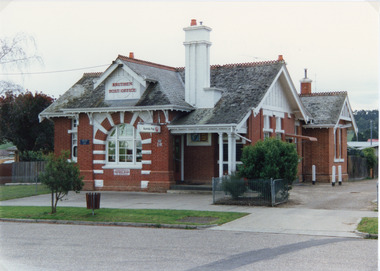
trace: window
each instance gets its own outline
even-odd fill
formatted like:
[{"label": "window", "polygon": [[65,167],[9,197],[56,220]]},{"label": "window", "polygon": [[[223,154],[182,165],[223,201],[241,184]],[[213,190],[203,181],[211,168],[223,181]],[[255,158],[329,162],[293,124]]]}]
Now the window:
[{"label": "window", "polygon": [[72,148],[71,153],[72,161],[77,162],[77,153],[78,139],[77,124],[77,120],[75,119],[72,120],[71,139],[71,146]]},{"label": "window", "polygon": [[345,160],[342,157],[342,130],[343,129],[337,128],[334,135],[335,143],[334,141],[335,149],[335,162],[342,162]]},{"label": "window", "polygon": [[282,135],[284,132],[284,130],[282,130],[282,121],[281,117],[276,117],[276,128],[275,130],[276,134],[276,138],[280,140],[282,140]]},{"label": "window", "polygon": [[274,132],[272,131],[274,130],[270,128],[270,117],[268,115],[264,115],[264,125],[263,129],[264,135],[264,139],[268,138],[270,137],[270,133]]},{"label": "window", "polygon": [[136,132],[136,130],[133,125],[127,124],[122,124],[115,127],[110,133],[107,139],[107,163],[110,164],[120,165],[133,164],[141,163],[142,157],[142,147],[140,134]]}]

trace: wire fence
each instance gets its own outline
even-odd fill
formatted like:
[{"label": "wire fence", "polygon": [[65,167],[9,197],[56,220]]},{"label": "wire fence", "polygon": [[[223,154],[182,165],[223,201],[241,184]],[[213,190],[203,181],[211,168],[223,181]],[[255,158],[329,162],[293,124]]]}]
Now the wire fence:
[{"label": "wire fence", "polygon": [[213,178],[212,182],[213,202],[215,204],[247,205],[258,206],[274,206],[288,201],[289,195],[289,188],[286,181],[282,179],[260,179],[246,180],[234,177],[224,176],[221,178]]}]

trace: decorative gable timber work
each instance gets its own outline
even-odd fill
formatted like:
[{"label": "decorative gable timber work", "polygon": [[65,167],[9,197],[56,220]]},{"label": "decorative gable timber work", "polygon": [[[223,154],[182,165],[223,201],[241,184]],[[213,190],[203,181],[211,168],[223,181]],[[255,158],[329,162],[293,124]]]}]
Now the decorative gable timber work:
[{"label": "decorative gable timber work", "polygon": [[293,84],[285,65],[283,65],[281,69],[272,83],[265,95],[262,99],[258,106],[254,108],[254,115],[256,116],[260,111],[262,109],[270,110],[284,113],[293,114],[295,115],[296,119],[303,120],[308,124],[312,119],[310,113],[306,110],[301,101]]}]

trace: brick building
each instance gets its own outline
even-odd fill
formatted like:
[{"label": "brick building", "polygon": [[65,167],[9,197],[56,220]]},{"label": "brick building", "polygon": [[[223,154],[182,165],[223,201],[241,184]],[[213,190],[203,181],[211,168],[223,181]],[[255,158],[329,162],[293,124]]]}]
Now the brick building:
[{"label": "brick building", "polygon": [[302,180],[310,180],[312,164],[316,166],[317,181],[331,181],[332,166],[339,166],[343,179],[347,178],[346,147],[347,128],[357,130],[346,93],[311,93],[311,80],[306,77],[301,80],[301,96],[296,91],[281,55],[274,61],[210,66],[210,28],[192,21],[190,26],[185,28],[185,68],[176,68],[136,59],[132,52],[128,57],[119,55],[103,73],[87,73],[64,94],[40,114],[40,119],[49,118],[55,123],[55,151],[57,155],[63,150],[71,150],[72,160],[77,162],[84,178],[85,189],[94,190],[167,191],[175,182],[192,183],[211,183],[211,178],[236,171],[242,147],[270,137],[274,137],[296,143],[297,151],[302,158],[299,167],[299,175]]}]

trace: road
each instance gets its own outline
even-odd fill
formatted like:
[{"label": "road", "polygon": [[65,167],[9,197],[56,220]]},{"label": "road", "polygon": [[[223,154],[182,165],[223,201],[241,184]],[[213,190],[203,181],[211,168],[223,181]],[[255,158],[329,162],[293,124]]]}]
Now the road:
[{"label": "road", "polygon": [[377,241],[364,239],[278,234],[269,234],[246,232],[210,230],[186,230],[116,227],[15,223],[4,223],[0,224],[1,233],[0,252],[0,270],[34,271],[69,270],[187,270],[195,271],[212,270],[253,270],[268,271],[279,270],[283,271],[292,270],[343,270],[377,270]]}]

